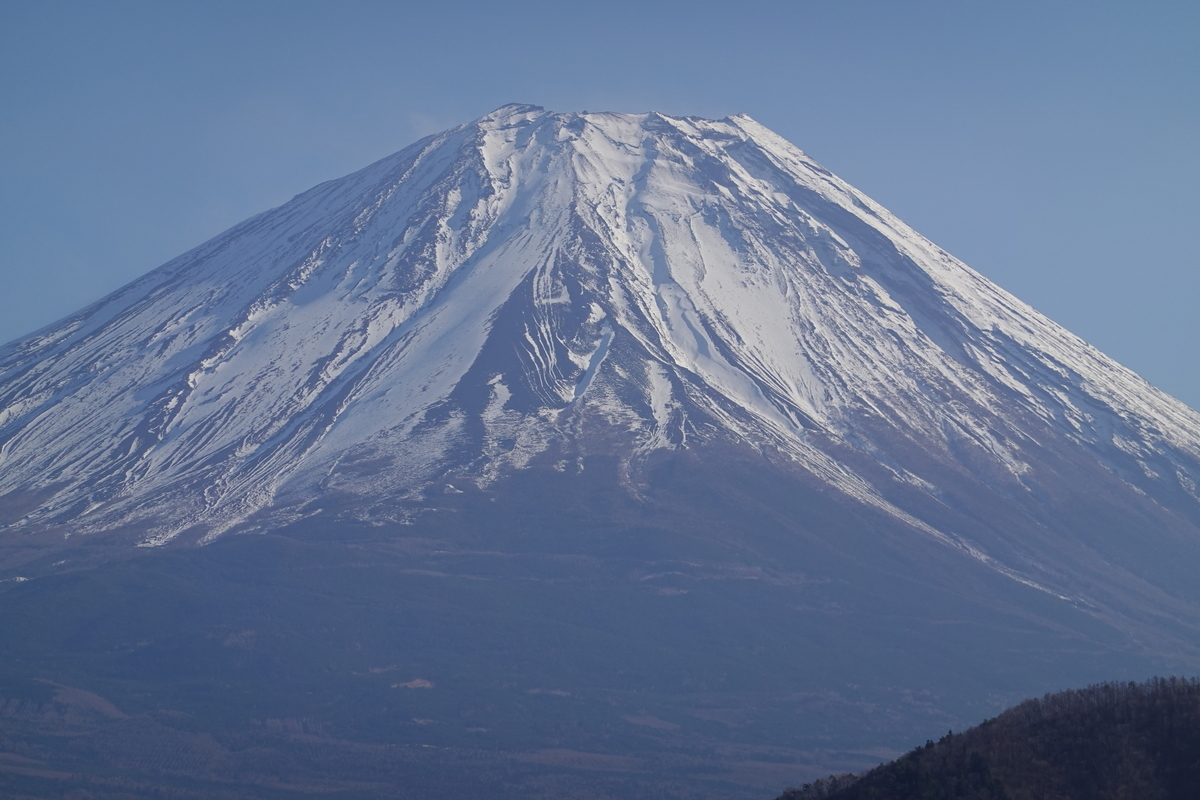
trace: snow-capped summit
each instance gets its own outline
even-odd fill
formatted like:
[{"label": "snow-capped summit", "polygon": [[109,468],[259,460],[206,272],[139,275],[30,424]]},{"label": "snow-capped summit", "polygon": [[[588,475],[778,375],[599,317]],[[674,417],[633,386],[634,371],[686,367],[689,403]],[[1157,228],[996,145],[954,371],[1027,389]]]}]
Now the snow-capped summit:
[{"label": "snow-capped summit", "polygon": [[0,350],[0,652],[6,741],[59,732],[63,747],[27,750],[79,786],[93,767],[156,785],[245,786],[323,786],[333,791],[528,798],[587,794],[752,798],[819,771],[858,769],[940,731],[972,724],[1020,698],[1076,684],[1200,670],[1200,417],[955,260],[773,133],[742,114],[717,121],[654,114],[554,114],[532,106],[506,106],[250,219],[73,316]]},{"label": "snow-capped summit", "polygon": [[[314,513],[336,494],[347,514],[400,518],[448,480],[484,486],[535,463],[578,471],[589,454],[615,455],[629,490],[636,492],[648,459],[722,443],[747,449],[844,499],[1017,580],[1069,599],[1079,593],[1021,530],[1041,530],[1062,500],[1104,492],[1109,502],[1131,503],[1165,530],[1193,535],[1200,516],[1200,416],[984,279],[747,115],[711,120],[658,114],[554,113],[529,105],[511,105],[417,143],[345,178],[324,183],[173,260],[74,316],[0,349],[0,492],[7,500],[9,530],[128,531],[143,545],[210,539],[224,532],[278,524]],[[1012,517],[1001,532],[993,507]]]}]

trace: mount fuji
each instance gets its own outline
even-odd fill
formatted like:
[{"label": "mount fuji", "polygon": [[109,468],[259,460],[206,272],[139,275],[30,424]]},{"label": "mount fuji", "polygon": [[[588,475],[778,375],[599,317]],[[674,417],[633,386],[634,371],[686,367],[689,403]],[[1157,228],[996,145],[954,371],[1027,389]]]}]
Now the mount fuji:
[{"label": "mount fuji", "polygon": [[[1200,667],[1200,416],[957,261],[783,139],[743,114],[716,121],[658,114],[557,113],[517,104],[444,132],[250,219],[70,317],[0,349],[0,586],[10,628],[67,596],[143,622],[110,628],[60,607],[49,631],[21,641],[6,669],[103,694],[129,715],[149,713],[148,684],[189,715],[200,701],[146,651],[177,665],[186,653],[244,689],[337,673],[325,699],[278,699],[274,718],[316,719],[330,741],[435,743],[449,752],[534,752],[532,772],[653,783],[631,753],[657,753],[675,786],[738,797],[806,764],[855,766],[1015,700],[1068,684]],[[379,605],[380,592],[401,605],[375,611],[375,633],[314,622],[333,607]],[[147,608],[176,597],[183,570],[201,587],[188,595],[205,610],[161,628]],[[387,588],[321,583],[327,603],[284,577],[355,568]],[[371,708],[407,706],[370,725],[330,711],[346,680]],[[86,627],[103,669],[63,655]],[[267,714],[211,700],[227,728]],[[137,573],[153,603],[103,593]],[[508,775],[495,789],[532,797],[534,783]],[[136,692],[125,676],[135,660],[152,674]],[[605,766],[555,761],[558,752],[587,753]],[[700,752],[726,772],[702,775]],[[265,621],[254,604],[283,604]]]}]

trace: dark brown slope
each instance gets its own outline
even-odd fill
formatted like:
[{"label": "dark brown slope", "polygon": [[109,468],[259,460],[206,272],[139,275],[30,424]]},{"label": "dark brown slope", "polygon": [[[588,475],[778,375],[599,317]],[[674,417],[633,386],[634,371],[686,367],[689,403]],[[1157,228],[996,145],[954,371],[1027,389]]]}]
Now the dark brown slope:
[{"label": "dark brown slope", "polygon": [[836,776],[784,792],[778,800],[951,800],[1099,800],[1118,797],[1142,800],[1192,800],[1200,795],[1200,678],[1155,678],[1145,683],[1106,683],[1029,700],[966,732],[948,735],[935,744],[931,741],[895,761],[858,776]]}]

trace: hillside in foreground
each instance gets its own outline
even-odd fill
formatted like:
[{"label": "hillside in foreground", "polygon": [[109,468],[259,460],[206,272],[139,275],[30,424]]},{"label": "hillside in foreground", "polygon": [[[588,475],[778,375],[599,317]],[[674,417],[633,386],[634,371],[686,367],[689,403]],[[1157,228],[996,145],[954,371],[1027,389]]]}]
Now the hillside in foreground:
[{"label": "hillside in foreground", "polygon": [[1105,798],[1137,798],[1141,800],[1182,800],[1195,797],[1200,785],[1200,678],[1155,678],[1145,683],[1106,683],[1031,699],[963,733],[949,734],[936,743],[930,741],[899,759],[860,775],[835,776],[786,791],[778,800],[951,800],[1086,800]]}]

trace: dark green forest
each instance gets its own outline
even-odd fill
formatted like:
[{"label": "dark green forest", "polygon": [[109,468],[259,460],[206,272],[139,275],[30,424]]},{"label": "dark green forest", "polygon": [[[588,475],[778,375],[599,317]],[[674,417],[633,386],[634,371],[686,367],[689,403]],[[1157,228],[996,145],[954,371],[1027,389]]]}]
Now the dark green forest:
[{"label": "dark green forest", "polygon": [[1156,678],[1144,683],[1105,683],[1028,700],[963,733],[949,733],[936,742],[929,741],[898,759],[862,774],[834,776],[785,791],[777,800],[1128,800],[1189,800],[1200,796],[1200,678]]}]

